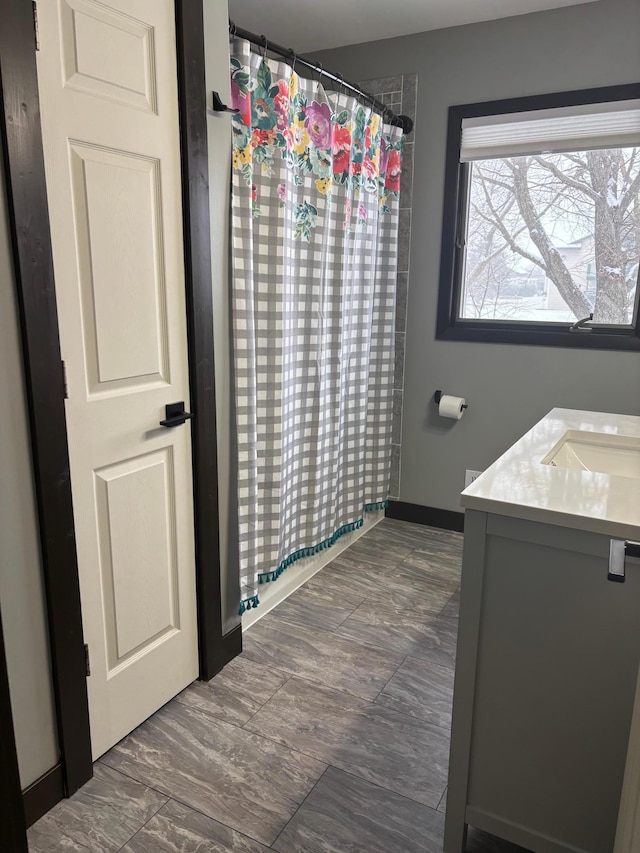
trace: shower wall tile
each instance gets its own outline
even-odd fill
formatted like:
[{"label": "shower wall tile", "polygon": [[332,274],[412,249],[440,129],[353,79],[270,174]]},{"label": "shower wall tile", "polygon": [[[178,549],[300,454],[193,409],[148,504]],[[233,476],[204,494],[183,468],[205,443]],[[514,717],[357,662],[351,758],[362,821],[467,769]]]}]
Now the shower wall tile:
[{"label": "shower wall tile", "polygon": [[405,333],[400,333],[395,335],[395,355],[394,378],[394,390],[403,390],[405,350]]},{"label": "shower wall tile", "polygon": [[417,95],[417,74],[408,74],[403,76],[402,99],[403,100],[402,113],[407,115],[415,121],[416,117]]},{"label": "shower wall tile", "polygon": [[[411,212],[413,197],[414,151],[414,132],[405,139],[399,206],[398,267],[396,286],[396,353],[394,375],[394,409],[393,413],[390,497],[398,499],[400,489],[402,413],[404,374],[404,353],[406,322],[408,306],[408,287],[411,233]],[[417,94],[417,74],[406,74],[363,81],[359,84],[397,114],[406,115],[415,121]]]},{"label": "shower wall tile", "polygon": [[403,153],[401,181],[400,200],[402,208],[412,208],[413,179],[414,144],[406,144]]},{"label": "shower wall tile", "polygon": [[403,75],[392,76],[373,79],[359,83],[365,90],[370,92],[380,98],[381,95],[402,91]]},{"label": "shower wall tile", "polygon": [[393,499],[399,499],[400,472],[401,460],[401,450],[400,445],[392,445],[391,452],[391,467],[389,493],[389,497]]},{"label": "shower wall tile", "polygon": [[401,445],[402,423],[403,389],[396,389],[393,393],[393,413],[392,436],[392,444],[397,445]]},{"label": "shower wall tile", "polygon": [[396,321],[395,328],[396,332],[404,332],[406,328],[407,304],[408,272],[400,272],[397,274],[396,295]]},{"label": "shower wall tile", "polygon": [[411,239],[411,208],[404,208],[399,211],[398,251],[398,272],[408,272],[409,268],[410,238]]}]

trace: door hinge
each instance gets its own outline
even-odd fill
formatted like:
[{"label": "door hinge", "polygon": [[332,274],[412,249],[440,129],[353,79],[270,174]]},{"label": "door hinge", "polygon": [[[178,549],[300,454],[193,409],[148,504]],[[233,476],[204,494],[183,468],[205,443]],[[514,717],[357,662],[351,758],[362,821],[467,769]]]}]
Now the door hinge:
[{"label": "door hinge", "polygon": [[91,675],[90,660],[89,648],[88,644],[84,644],[85,658],[85,663],[86,675],[87,677]]},{"label": "door hinge", "polygon": [[64,360],[62,360],[61,365],[62,363],[63,383],[64,395],[64,399],[68,399],[68,386],[67,379],[66,364]]},{"label": "door hinge", "polygon": [[32,0],[33,21],[34,27],[34,32],[35,50],[40,51],[39,29],[37,4],[36,0]]}]

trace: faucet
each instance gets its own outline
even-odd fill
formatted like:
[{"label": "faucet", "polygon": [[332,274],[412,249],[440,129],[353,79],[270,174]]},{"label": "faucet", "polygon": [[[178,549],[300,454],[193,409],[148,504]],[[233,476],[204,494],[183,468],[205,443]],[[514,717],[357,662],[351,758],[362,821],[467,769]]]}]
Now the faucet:
[{"label": "faucet", "polygon": [[586,326],[585,324],[593,320],[593,313],[591,313],[586,317],[578,320],[568,328],[570,332],[591,332],[592,328]]}]

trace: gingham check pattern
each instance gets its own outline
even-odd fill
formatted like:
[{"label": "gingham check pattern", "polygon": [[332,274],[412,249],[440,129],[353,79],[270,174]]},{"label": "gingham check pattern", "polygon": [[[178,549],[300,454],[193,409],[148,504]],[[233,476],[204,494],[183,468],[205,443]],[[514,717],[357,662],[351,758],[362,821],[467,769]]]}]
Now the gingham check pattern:
[{"label": "gingham check pattern", "polygon": [[[345,185],[334,185],[330,198],[317,191],[312,173],[298,187],[284,161],[278,156],[271,176],[254,163],[254,176],[261,215],[253,218],[251,189],[235,169],[233,176],[232,227],[232,304],[238,459],[238,503],[242,600],[252,606],[264,580],[292,554],[328,540],[343,526],[359,522],[366,504],[385,501],[388,494],[393,398],[394,342],[398,215],[396,199],[388,213],[380,214],[377,195],[361,190],[358,198],[351,197],[350,230],[344,227],[349,191]],[[293,205],[306,200],[318,207],[318,217],[309,242],[294,238]],[[334,109],[355,111],[358,101],[343,94],[324,93],[316,82],[300,78],[300,89],[316,99],[328,99]],[[271,62],[274,81],[292,74],[289,66]],[[356,227],[358,205],[366,205],[367,223]],[[287,185],[287,206],[279,207],[278,184]],[[251,68],[254,72],[262,58],[251,53]],[[385,127],[385,133],[401,132],[395,128]],[[245,51],[239,58],[249,65]]]}]

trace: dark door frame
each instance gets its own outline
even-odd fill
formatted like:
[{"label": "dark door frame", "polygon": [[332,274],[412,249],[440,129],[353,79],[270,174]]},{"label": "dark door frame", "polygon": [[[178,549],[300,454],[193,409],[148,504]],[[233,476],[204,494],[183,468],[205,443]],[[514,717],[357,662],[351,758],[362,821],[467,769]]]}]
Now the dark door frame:
[{"label": "dark door frame", "polygon": [[[0,133],[6,175],[10,225],[19,310],[48,623],[63,790],[51,783],[51,773],[45,775],[49,797],[43,796],[38,810],[28,807],[31,821],[49,809],[62,794],[69,796],[92,777],[86,671],[66,429],[63,368],[61,360],[39,106],[32,4],[26,0],[0,0],[0,98],[2,102]],[[208,680],[242,650],[241,626],[224,636],[221,609],[213,326],[204,47],[203,0],[175,0],[183,197],[186,297],[191,404],[195,416],[192,427],[195,536],[200,679]],[[12,719],[0,699],[0,742],[14,743]]]}]

